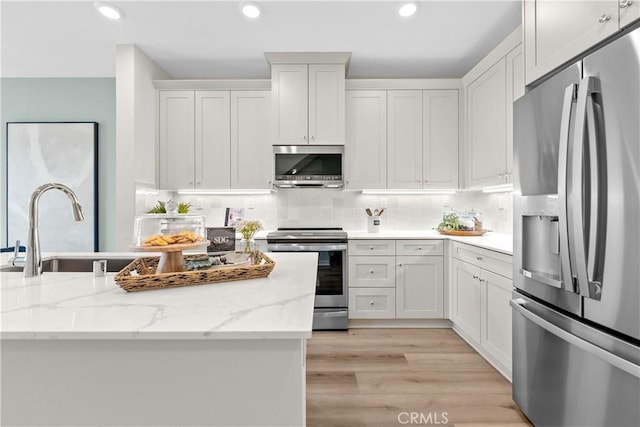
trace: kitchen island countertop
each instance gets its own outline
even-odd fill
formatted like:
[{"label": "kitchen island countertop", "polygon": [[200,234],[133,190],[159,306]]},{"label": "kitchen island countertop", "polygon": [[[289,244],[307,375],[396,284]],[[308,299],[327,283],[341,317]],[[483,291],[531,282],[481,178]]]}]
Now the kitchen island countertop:
[{"label": "kitchen island countertop", "polygon": [[[311,338],[311,333],[317,265],[317,254],[305,253],[278,253],[269,255],[277,264],[268,278],[127,293],[114,282],[114,274],[110,273],[105,277],[94,278],[92,273],[45,273],[40,277],[24,279],[21,273],[0,273],[1,311],[1,339],[200,339]],[[109,254],[99,254],[107,259]]]}]

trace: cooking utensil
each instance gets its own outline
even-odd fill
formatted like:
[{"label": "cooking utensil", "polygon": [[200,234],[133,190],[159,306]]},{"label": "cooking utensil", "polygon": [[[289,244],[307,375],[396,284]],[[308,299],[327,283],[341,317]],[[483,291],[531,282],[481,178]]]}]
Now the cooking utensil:
[{"label": "cooking utensil", "polygon": [[374,214],[374,216],[378,216],[379,214],[379,209],[375,209]]},{"label": "cooking utensil", "polygon": [[383,212],[384,212],[385,208],[383,208],[379,211],[378,216],[382,216]]},{"label": "cooking utensil", "polygon": [[372,216],[372,213],[370,209],[368,208],[365,209],[368,216]]}]

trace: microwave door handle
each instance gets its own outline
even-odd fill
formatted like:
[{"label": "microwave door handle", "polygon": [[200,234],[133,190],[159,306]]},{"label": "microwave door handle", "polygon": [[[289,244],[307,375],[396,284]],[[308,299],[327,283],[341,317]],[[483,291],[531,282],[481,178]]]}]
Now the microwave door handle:
[{"label": "microwave door handle", "polygon": [[567,183],[569,164],[569,150],[570,136],[571,114],[573,106],[575,102],[577,91],[577,85],[573,84],[565,88],[561,120],[561,126],[559,142],[558,169],[558,190],[557,188],[559,206],[558,217],[560,248],[562,283],[563,288],[567,291],[574,292],[569,242],[569,229],[567,217]]},{"label": "microwave door handle", "polygon": [[[572,160],[571,186],[569,193],[572,208],[571,223],[569,230],[570,244],[574,252],[575,266],[575,274],[577,275],[578,285],[581,296],[589,298],[597,297],[595,292],[591,292],[587,264],[587,249],[585,239],[585,230],[588,225],[591,229],[591,224],[584,223],[587,217],[591,223],[591,205],[584,203],[585,191],[583,187],[585,183],[584,156],[590,157],[592,153],[585,149],[585,131],[587,127],[587,112],[588,100],[596,91],[597,81],[592,77],[586,77],[581,80],[578,91]],[[589,197],[598,199],[598,194]],[[591,192],[593,187],[585,190]]]}]

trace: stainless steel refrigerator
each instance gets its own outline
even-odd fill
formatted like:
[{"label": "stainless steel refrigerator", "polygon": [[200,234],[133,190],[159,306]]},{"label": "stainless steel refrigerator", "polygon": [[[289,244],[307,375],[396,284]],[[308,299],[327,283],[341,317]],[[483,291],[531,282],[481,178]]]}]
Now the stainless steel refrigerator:
[{"label": "stainless steel refrigerator", "polygon": [[537,426],[640,426],[640,29],[636,29],[561,71],[528,92],[514,104],[514,291],[511,303],[513,319],[513,397],[527,417]]}]

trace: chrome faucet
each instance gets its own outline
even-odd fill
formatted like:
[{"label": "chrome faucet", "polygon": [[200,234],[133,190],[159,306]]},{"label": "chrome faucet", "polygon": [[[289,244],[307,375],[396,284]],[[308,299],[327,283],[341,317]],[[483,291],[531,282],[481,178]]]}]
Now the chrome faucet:
[{"label": "chrome faucet", "polygon": [[26,261],[24,266],[23,275],[26,278],[37,276],[42,273],[42,261],[39,241],[38,224],[38,204],[40,196],[47,191],[53,189],[57,189],[65,193],[71,201],[75,220],[80,221],[84,220],[84,216],[76,194],[70,188],[65,185],[57,183],[47,183],[35,189],[30,198],[29,207],[29,226],[28,241],[26,247]]}]

